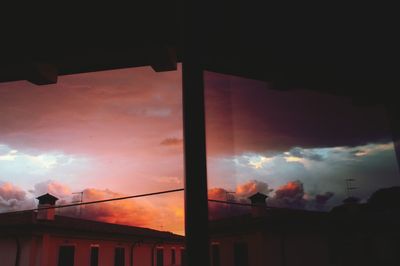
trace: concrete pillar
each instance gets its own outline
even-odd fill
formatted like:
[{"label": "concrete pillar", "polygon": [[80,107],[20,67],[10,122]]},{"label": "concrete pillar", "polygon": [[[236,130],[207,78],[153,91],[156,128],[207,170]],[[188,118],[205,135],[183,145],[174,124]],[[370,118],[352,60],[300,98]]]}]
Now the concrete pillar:
[{"label": "concrete pillar", "polygon": [[183,44],[182,70],[183,90],[183,108],[185,167],[185,223],[186,247],[185,252],[186,262],[188,266],[205,266],[210,265],[208,227],[208,206],[207,183],[206,154],[204,94],[203,65],[205,41],[202,35],[203,30],[201,23],[207,19],[204,16],[204,3],[197,1],[190,0],[182,2],[183,14],[182,28]]},{"label": "concrete pillar", "polygon": [[184,61],[182,66],[183,70],[183,99],[185,158],[185,219],[186,251],[187,265],[191,266],[200,265],[204,266],[209,265],[208,234],[208,214],[207,181],[206,160],[205,137],[204,93],[203,80],[203,71],[196,63]]}]

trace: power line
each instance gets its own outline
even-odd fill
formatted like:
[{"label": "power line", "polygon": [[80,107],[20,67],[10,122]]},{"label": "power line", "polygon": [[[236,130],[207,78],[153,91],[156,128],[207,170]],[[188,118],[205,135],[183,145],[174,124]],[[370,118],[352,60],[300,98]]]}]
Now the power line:
[{"label": "power line", "polygon": [[[208,199],[208,201],[213,202],[226,204],[237,205],[245,206],[249,206],[252,207],[250,206],[260,207],[260,205],[253,204],[249,203],[245,203],[237,202],[227,201],[212,199]],[[270,209],[283,209],[281,208],[268,206],[264,206],[265,208]]]},{"label": "power line", "polygon": [[[107,202],[122,200],[134,198],[150,196],[163,194],[184,191],[184,188],[179,188],[181,189],[177,189],[155,192],[135,195],[108,199],[94,201],[74,203],[70,204],[50,206],[44,207],[25,210],[10,212],[5,212],[8,214],[28,212],[41,210],[52,209],[56,209],[70,207],[85,205],[102,203]],[[211,202],[220,203],[233,205],[250,206],[248,207],[254,206],[259,207],[259,205],[257,205],[249,203],[242,203],[238,202],[226,201],[213,199],[209,199],[207,200]],[[282,208],[267,206],[264,208],[271,209],[282,209]]]},{"label": "power line", "polygon": [[8,212],[6,213],[18,213],[36,211],[40,210],[53,209],[63,208],[77,206],[85,205],[94,204],[113,201],[128,199],[141,197],[150,196],[169,193],[181,191],[185,190],[182,188],[179,189],[169,190],[150,193],[135,195],[122,197],[114,198],[107,199],[94,201],[86,202],[75,203],[63,205],[50,206],[20,211]]},{"label": "power line", "polygon": [[253,204],[245,203],[234,202],[228,201],[218,200],[212,199],[208,199],[208,201],[213,202],[219,203],[230,204],[235,205],[250,206],[254,206]]}]

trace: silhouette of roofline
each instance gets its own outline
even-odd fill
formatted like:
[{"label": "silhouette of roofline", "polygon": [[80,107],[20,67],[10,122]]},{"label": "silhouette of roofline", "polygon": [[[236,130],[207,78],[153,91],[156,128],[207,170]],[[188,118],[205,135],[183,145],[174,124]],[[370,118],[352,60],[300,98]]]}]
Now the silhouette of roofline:
[{"label": "silhouette of roofline", "polygon": [[179,242],[183,241],[183,236],[164,231],[160,231],[148,228],[126,225],[117,224],[64,216],[56,215],[54,220],[37,220],[36,217],[37,213],[32,211],[33,212],[15,213],[10,214],[6,213],[0,214],[0,234],[8,234],[14,230],[18,232],[67,232],[69,233],[74,232],[77,234],[90,234],[99,236],[105,236],[119,238],[127,238],[134,237],[158,240],[162,240],[172,242]]}]

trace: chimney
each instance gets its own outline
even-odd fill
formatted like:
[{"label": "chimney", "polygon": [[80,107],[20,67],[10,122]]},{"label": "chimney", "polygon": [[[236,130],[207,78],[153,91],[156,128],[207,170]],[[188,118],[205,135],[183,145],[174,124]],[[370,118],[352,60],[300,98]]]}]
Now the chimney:
[{"label": "chimney", "polygon": [[251,211],[252,217],[258,217],[265,216],[266,214],[267,208],[266,199],[268,196],[264,194],[257,192],[257,193],[249,197],[253,206],[252,207]]},{"label": "chimney", "polygon": [[55,208],[45,209],[40,210],[40,208],[45,208],[55,206],[55,202],[59,199],[54,196],[50,194],[47,193],[43,195],[36,198],[39,200],[38,209],[37,219],[40,220],[54,220],[55,212]]},{"label": "chimney", "polygon": [[360,210],[360,206],[359,201],[361,200],[355,197],[351,196],[343,200],[343,206],[345,206],[346,210],[347,213],[351,215],[358,213]]}]

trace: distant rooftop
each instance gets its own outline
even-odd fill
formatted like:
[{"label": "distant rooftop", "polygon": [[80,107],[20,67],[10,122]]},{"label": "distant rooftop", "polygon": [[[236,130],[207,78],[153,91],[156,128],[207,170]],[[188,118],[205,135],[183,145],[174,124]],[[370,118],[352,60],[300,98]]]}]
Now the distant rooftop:
[{"label": "distant rooftop", "polygon": [[15,231],[19,233],[40,232],[64,232],[72,235],[76,233],[88,235],[94,235],[98,237],[133,238],[145,238],[159,241],[178,242],[182,242],[184,238],[183,236],[174,234],[166,231],[160,231],[152,229],[134,226],[123,225],[89,220],[64,216],[56,215],[54,221],[42,220],[37,220],[36,217],[37,213],[32,211],[26,211],[28,212],[10,213],[4,213],[0,214],[0,234],[7,234]]},{"label": "distant rooftop", "polygon": [[[209,228],[211,235],[227,235],[248,233],[271,232],[310,232],[321,231],[330,232],[335,228],[339,230],[347,230],[350,228],[358,228],[356,230],[362,230],[389,231],[398,228],[400,221],[400,213],[398,208],[388,208],[388,211],[382,212],[377,208],[366,203],[356,203],[351,204],[345,203],[335,207],[329,212],[282,208],[267,208],[265,215],[258,217],[253,217],[249,214],[227,217],[210,221]],[[395,189],[391,189],[390,192],[395,191]]]},{"label": "distant rooftop", "polygon": [[48,193],[45,194],[40,196],[35,199],[38,199],[39,200],[39,204],[49,204],[54,205],[55,203],[58,199],[58,198]]},{"label": "distant rooftop", "polygon": [[224,218],[210,221],[210,234],[215,235],[229,233],[227,234],[235,233],[240,234],[244,232],[252,232],[284,230],[284,231],[291,230],[297,230],[301,231],[308,230],[316,230],[322,226],[327,221],[328,213],[324,212],[282,208],[268,208],[264,216],[257,217],[253,217],[249,214]]}]

